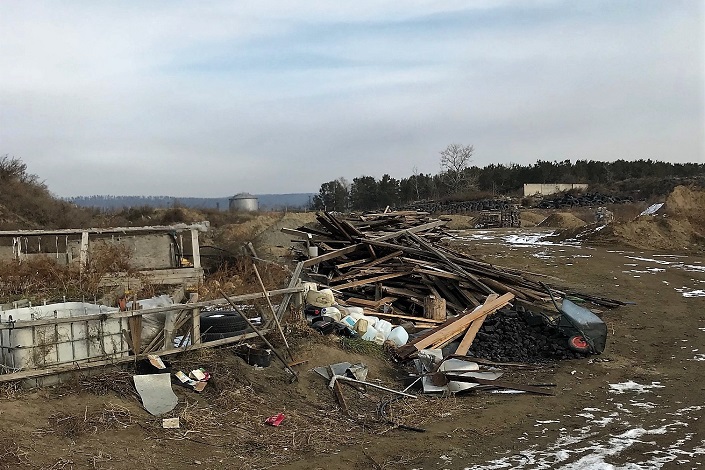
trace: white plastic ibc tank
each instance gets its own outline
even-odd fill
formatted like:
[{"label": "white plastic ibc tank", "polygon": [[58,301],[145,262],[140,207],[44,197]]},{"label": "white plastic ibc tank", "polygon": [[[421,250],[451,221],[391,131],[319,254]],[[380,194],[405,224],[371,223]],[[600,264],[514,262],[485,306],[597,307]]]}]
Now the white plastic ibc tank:
[{"label": "white plastic ibc tank", "polygon": [[387,338],[387,340],[392,341],[398,348],[404,345],[408,342],[409,336],[405,329],[401,326],[396,326],[398,327],[393,328],[391,332]]}]

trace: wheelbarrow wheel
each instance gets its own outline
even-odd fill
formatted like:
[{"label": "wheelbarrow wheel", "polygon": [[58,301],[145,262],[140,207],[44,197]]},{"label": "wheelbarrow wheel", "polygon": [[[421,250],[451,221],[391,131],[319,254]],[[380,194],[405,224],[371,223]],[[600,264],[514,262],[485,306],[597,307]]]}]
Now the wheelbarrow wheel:
[{"label": "wheelbarrow wheel", "polygon": [[590,346],[584,337],[580,335],[577,335],[570,337],[568,341],[568,345],[570,349],[576,352],[584,353],[588,353],[590,349]]}]

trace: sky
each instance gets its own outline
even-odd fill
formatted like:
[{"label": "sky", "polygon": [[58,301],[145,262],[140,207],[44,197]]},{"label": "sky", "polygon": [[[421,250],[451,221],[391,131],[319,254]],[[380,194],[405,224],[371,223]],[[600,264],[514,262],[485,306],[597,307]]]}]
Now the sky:
[{"label": "sky", "polygon": [[670,0],[402,1],[162,1],[62,1],[2,0],[0,12],[0,154],[18,157],[60,197],[100,194],[223,197],[244,191],[255,193],[317,192],[322,183],[342,176],[349,180],[360,175],[406,177],[417,171],[436,174],[440,169],[439,152],[452,143],[475,146],[474,164],[530,164],[538,160],[604,160],[648,158],[676,162],[705,162],[705,2]]}]

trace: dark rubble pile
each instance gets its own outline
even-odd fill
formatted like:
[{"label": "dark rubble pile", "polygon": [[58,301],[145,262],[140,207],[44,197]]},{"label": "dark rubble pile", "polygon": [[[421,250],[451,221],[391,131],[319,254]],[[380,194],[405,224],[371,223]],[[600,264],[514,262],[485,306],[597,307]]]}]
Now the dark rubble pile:
[{"label": "dark rubble pile", "polygon": [[554,328],[541,321],[536,321],[536,317],[525,313],[508,310],[502,310],[486,319],[470,349],[467,355],[491,360],[497,362],[511,362],[538,363],[556,360],[583,358],[585,354],[570,350],[565,337]]},{"label": "dark rubble pile", "polygon": [[563,193],[549,197],[545,197],[537,206],[538,208],[551,209],[565,208],[583,206],[591,207],[594,206],[601,206],[609,204],[622,204],[634,202],[633,198],[627,197],[612,196],[598,193],[585,193],[576,195],[568,193]]}]

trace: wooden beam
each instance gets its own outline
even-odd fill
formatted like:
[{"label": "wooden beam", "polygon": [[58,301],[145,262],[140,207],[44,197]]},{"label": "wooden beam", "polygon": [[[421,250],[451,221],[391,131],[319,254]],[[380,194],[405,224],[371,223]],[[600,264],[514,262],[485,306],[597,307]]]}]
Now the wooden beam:
[{"label": "wooden beam", "polygon": [[326,261],[340,257],[346,255],[355,251],[363,246],[362,244],[355,244],[336,250],[330,252],[304,261],[303,266],[304,268],[316,265],[324,261]]},{"label": "wooden beam", "polygon": [[372,311],[368,311],[364,313],[367,315],[380,317],[387,318],[393,318],[418,322],[434,324],[437,325],[445,322],[445,320],[439,320],[408,315],[397,314]]},{"label": "wooden beam", "polygon": [[403,271],[401,272],[391,273],[351,282],[343,284],[329,286],[332,288],[338,290],[343,290],[368,284],[372,284],[378,282],[388,279],[405,276],[411,274],[411,271]]},{"label": "wooden beam", "polygon": [[448,224],[446,221],[439,220],[436,221],[420,225],[406,229],[401,230],[380,236],[374,238],[373,241],[380,242],[398,237],[407,233],[414,233],[426,231]]},{"label": "wooden beam", "polygon": [[191,239],[192,249],[193,267],[196,269],[201,269],[200,247],[199,242],[199,237],[198,230],[195,229],[191,229]]},{"label": "wooden beam", "polygon": [[[481,317],[473,321],[464,336],[455,352],[456,355],[466,355],[475,338],[488,314]],[[499,294],[490,294],[486,299],[483,305],[487,304],[499,298]]]}]

